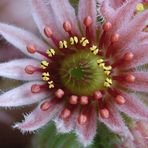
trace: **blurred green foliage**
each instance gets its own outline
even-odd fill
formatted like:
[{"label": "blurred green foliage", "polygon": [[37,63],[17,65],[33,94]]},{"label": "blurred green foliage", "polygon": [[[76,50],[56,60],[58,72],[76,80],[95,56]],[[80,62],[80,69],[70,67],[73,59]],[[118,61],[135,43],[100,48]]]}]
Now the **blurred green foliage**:
[{"label": "blurred green foliage", "polygon": [[[47,125],[47,126],[40,130],[39,131],[35,136],[33,140],[33,148],[84,148],[77,140],[77,138],[75,134],[74,133],[62,134],[57,134],[57,132],[55,126],[53,122],[52,122]],[[115,144],[121,143],[119,137],[115,134],[111,132],[106,127],[104,124],[99,123],[96,136],[93,142],[92,141],[92,145],[91,145],[86,148],[113,148]]]}]

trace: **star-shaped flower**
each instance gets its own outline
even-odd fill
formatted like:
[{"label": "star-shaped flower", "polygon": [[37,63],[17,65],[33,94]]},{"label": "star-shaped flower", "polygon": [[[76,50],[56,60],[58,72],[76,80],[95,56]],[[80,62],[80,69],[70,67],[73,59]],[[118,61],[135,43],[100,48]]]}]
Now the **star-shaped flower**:
[{"label": "star-shaped flower", "polygon": [[[0,64],[0,76],[28,82],[5,93],[0,96],[0,107],[15,107],[39,103],[36,109],[30,114],[25,116],[25,120],[21,123],[17,123],[14,127],[18,128],[23,132],[36,130],[46,124],[53,119],[59,132],[68,132],[75,130],[79,140],[85,146],[91,143],[96,133],[96,126],[98,120],[103,123],[114,132],[124,137],[133,139],[133,137],[128,128],[125,124],[120,114],[122,112],[135,119],[140,120],[148,120],[148,111],[146,107],[134,92],[148,92],[148,73],[145,71],[139,71],[137,67],[148,63],[148,35],[144,30],[148,22],[148,10],[136,15],[135,14],[136,7],[138,0],[128,0],[121,5],[114,9],[110,4],[108,0],[96,4],[96,0],[80,0],[79,3],[78,15],[76,16],[75,11],[68,0],[30,0],[31,11],[36,24],[42,36],[38,37],[31,33],[17,27],[11,25],[0,23],[0,34],[9,42],[26,54],[30,58],[16,60]],[[25,23],[29,23],[28,19]]]}]

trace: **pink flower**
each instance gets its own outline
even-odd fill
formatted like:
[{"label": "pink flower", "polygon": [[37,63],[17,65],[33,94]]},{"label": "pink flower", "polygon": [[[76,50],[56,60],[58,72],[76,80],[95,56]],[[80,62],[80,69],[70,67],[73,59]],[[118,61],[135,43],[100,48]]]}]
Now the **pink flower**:
[{"label": "pink flower", "polygon": [[95,135],[97,120],[103,123],[114,132],[124,137],[133,139],[132,135],[122,119],[120,111],[135,119],[140,120],[148,120],[148,111],[146,107],[134,92],[148,92],[148,75],[146,71],[138,71],[137,66],[143,65],[148,63],[148,51],[147,47],[148,35],[143,30],[147,24],[148,14],[148,10],[134,16],[136,5],[138,1],[130,0],[124,3],[121,7],[114,9],[109,5],[109,0],[102,2],[100,11],[105,19],[105,23],[102,25],[96,22],[97,17],[95,0],[79,0],[79,9],[77,17],[74,10],[67,0],[52,0],[44,2],[43,0],[30,0],[31,11],[34,19],[42,36],[42,38],[24,30],[11,25],[0,23],[0,33],[5,39],[31,58],[16,60],[0,64],[0,76],[20,80],[28,82],[19,87],[5,93],[0,96],[0,107],[12,107],[21,106],[39,103],[36,109],[28,115],[25,115],[25,120],[21,123],[17,123],[14,127],[19,129],[23,132],[31,132],[45,125],[53,119],[59,132],[68,132],[75,130],[79,140],[86,146],[91,143]]}]

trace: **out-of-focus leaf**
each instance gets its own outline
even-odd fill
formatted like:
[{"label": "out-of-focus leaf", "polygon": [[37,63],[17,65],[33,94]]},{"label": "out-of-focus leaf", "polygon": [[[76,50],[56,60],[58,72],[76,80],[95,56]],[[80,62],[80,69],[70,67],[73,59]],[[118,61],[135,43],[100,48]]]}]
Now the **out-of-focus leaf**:
[{"label": "out-of-focus leaf", "polygon": [[[55,127],[53,123],[49,123],[48,126],[47,126],[38,132],[35,136],[33,140],[33,148],[85,148],[77,141],[76,136],[74,133],[64,134],[57,134]],[[115,144],[120,142],[120,140],[118,136],[110,132],[103,124],[99,124],[97,134],[92,144],[86,148],[113,148]]]}]

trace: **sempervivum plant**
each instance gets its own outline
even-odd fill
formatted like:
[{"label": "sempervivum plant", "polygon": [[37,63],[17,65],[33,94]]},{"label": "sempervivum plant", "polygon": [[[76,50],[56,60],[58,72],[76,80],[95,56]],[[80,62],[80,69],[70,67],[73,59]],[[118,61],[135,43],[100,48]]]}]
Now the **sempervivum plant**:
[{"label": "sempervivum plant", "polygon": [[[37,37],[31,33],[11,25],[0,23],[0,34],[9,42],[26,54],[30,58],[16,60],[0,64],[0,76],[18,80],[29,81],[21,86],[5,93],[0,96],[0,107],[12,107],[28,105],[35,103],[39,103],[36,109],[30,114],[25,116],[25,120],[21,123],[15,124],[14,128],[19,128],[22,132],[33,131],[43,126],[53,119],[59,132],[69,132],[74,129],[80,141],[86,146],[91,143],[96,133],[96,126],[98,120],[103,123],[114,132],[124,137],[133,139],[132,135],[122,119],[120,111],[135,119],[140,120],[148,120],[148,111],[146,106],[139,99],[134,92],[148,92],[148,73],[145,71],[138,71],[137,67],[148,63],[148,35],[144,30],[148,22],[148,12],[147,10],[135,16],[135,11],[138,0],[129,0],[123,3],[120,7],[113,9],[108,0],[106,0],[102,3],[99,3],[99,12],[96,12],[96,0],[80,0],[79,3],[78,15],[76,16],[73,8],[67,0],[30,0],[31,12],[41,34],[42,38]],[[101,19],[101,23],[97,23],[97,16],[100,12],[105,19]],[[29,23],[28,19],[25,23]]]}]

